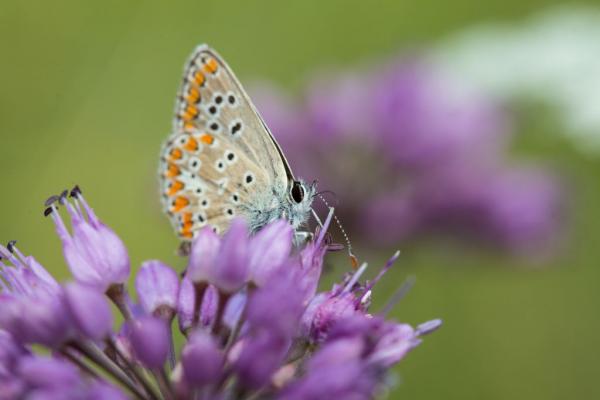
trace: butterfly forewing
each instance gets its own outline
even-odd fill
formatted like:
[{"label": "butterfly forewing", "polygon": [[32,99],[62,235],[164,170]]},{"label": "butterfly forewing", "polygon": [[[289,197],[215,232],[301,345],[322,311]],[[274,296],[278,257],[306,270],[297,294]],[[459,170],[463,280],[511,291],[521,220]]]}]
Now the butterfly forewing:
[{"label": "butterfly forewing", "polygon": [[234,216],[241,212],[242,205],[252,201],[255,195],[270,190],[277,185],[286,186],[291,173],[277,145],[236,77],[219,55],[204,45],[197,48],[186,65],[182,84],[177,97],[173,133],[163,147],[160,172],[164,207],[180,237],[184,239],[192,239],[196,231],[206,225],[211,225],[219,234],[225,230]]}]

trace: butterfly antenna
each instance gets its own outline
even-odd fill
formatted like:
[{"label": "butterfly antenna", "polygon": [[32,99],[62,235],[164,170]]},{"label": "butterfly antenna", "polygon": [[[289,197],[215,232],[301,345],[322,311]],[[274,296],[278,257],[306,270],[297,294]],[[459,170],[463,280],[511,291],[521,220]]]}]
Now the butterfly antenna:
[{"label": "butterfly antenna", "polygon": [[[347,246],[348,252],[353,269],[355,270],[359,267],[358,258],[352,253],[352,246],[349,237],[346,232],[341,223],[341,222],[334,212],[333,217],[337,225],[344,237]],[[322,195],[321,193],[317,193],[317,197],[324,203],[326,207],[331,208],[328,203]],[[313,214],[317,220],[320,225],[323,226],[315,212],[313,209]]]}]

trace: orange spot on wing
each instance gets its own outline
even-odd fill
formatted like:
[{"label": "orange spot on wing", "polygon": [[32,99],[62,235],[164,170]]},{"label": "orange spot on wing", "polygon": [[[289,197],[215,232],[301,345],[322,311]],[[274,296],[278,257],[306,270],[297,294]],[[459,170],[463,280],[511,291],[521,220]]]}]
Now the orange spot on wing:
[{"label": "orange spot on wing", "polygon": [[204,143],[209,145],[213,143],[214,142],[214,138],[212,135],[208,134],[203,134],[200,138],[200,140]]},{"label": "orange spot on wing", "polygon": [[183,157],[183,153],[181,149],[177,148],[174,148],[170,151],[169,156],[171,160],[179,160]]},{"label": "orange spot on wing", "polygon": [[169,163],[167,169],[167,170],[165,173],[166,176],[171,178],[176,176],[180,175],[180,169],[175,164],[171,163]]},{"label": "orange spot on wing", "polygon": [[188,140],[185,145],[185,149],[191,152],[193,152],[197,150],[199,145],[198,146],[198,142],[194,138],[190,136],[188,139]]},{"label": "orange spot on wing", "polygon": [[181,217],[182,223],[182,227],[180,231],[180,235],[187,238],[192,238],[193,234],[192,235],[193,220],[192,222],[193,217],[193,213],[189,212],[184,212]]},{"label": "orange spot on wing", "polygon": [[200,95],[200,91],[196,88],[194,87],[190,87],[186,97],[186,101],[190,104],[195,104],[199,102],[201,97]]},{"label": "orange spot on wing", "polygon": [[182,221],[184,224],[188,222],[191,222],[193,217],[193,213],[189,212],[186,212],[182,214]]},{"label": "orange spot on wing", "polygon": [[177,196],[179,197],[176,197],[172,204],[171,212],[178,212],[180,211],[188,205],[189,205],[190,201],[186,197],[182,196]]},{"label": "orange spot on wing", "polygon": [[196,71],[194,75],[194,83],[199,86],[202,86],[205,82],[206,79],[205,76],[202,71]]},{"label": "orange spot on wing", "polygon": [[188,132],[192,132],[195,128],[195,124],[191,122],[185,122],[183,126],[184,131]]},{"label": "orange spot on wing", "polygon": [[208,73],[213,73],[213,74],[217,71],[218,67],[218,65],[217,61],[213,58],[211,57],[205,62],[204,67],[204,71]]},{"label": "orange spot on wing", "polygon": [[189,105],[185,110],[184,115],[183,113],[182,119],[187,122],[188,122],[194,119],[199,113],[199,112],[198,108],[193,105]]},{"label": "orange spot on wing", "polygon": [[184,188],[184,184],[182,182],[178,181],[173,181],[167,192],[168,196],[172,196]]},{"label": "orange spot on wing", "polygon": [[193,233],[189,230],[184,230],[184,229],[180,231],[180,236],[181,236],[188,239],[192,239],[193,237]]}]

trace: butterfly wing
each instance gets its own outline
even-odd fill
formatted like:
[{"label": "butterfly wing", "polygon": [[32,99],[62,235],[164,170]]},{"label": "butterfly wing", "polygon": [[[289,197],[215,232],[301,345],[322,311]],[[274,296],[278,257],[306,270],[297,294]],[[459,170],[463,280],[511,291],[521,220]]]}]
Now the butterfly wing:
[{"label": "butterfly wing", "polygon": [[290,169],[279,147],[236,77],[222,58],[205,44],[195,50],[185,67],[183,81],[177,97],[173,132],[162,149],[160,173],[163,193],[163,205],[180,237],[184,239],[192,239],[196,231],[206,225],[211,225],[219,234],[228,228],[231,219],[242,211],[242,205],[253,200],[258,193],[265,193],[275,187],[287,188],[288,179],[293,179]]}]

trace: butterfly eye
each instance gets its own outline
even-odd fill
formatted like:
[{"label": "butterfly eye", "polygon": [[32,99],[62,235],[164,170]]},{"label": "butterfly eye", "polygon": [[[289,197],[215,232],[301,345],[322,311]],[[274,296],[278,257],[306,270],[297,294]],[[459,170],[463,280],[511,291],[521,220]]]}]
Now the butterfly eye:
[{"label": "butterfly eye", "polygon": [[295,180],[291,189],[291,196],[293,200],[297,203],[301,203],[304,199],[305,191],[302,184]]}]

